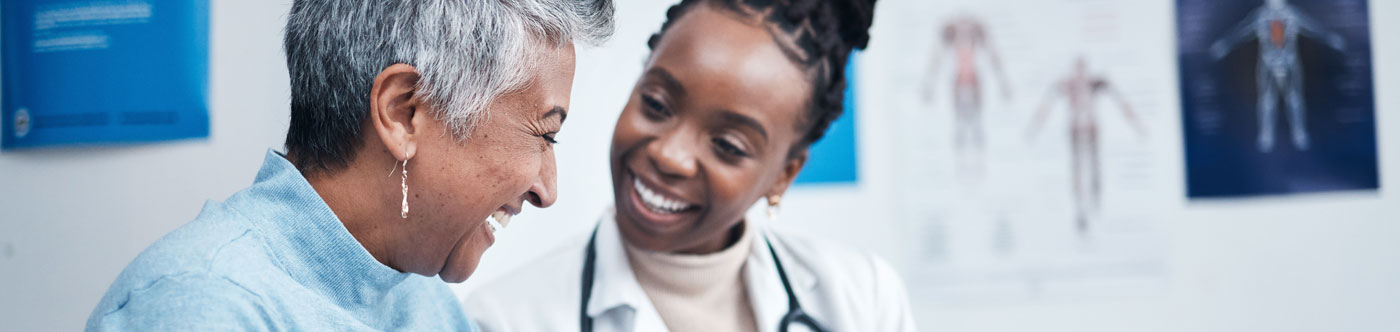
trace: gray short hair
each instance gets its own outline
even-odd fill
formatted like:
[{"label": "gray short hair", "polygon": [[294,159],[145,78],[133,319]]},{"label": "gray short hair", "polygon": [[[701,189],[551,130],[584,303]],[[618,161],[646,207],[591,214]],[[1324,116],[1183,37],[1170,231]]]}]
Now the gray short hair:
[{"label": "gray short hair", "polygon": [[597,46],[612,34],[614,10],[612,0],[295,0],[288,18],[284,43],[291,83],[291,121],[286,144],[298,167],[304,171],[337,169],[348,165],[360,143],[361,126],[369,111],[369,96],[373,81],[384,68],[399,63],[414,65],[420,74],[416,93],[437,108],[436,118],[443,120],[458,139],[465,138],[490,102],[528,82],[539,49],[576,42]]}]

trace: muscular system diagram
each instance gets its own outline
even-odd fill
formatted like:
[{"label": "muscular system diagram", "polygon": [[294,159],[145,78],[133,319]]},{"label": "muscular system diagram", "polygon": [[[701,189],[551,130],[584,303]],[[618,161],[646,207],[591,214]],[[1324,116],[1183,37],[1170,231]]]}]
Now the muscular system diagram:
[{"label": "muscular system diagram", "polygon": [[1317,22],[1283,0],[1267,0],[1264,5],[1250,13],[1245,19],[1210,46],[1211,56],[1217,61],[1225,57],[1238,45],[1251,39],[1257,39],[1259,46],[1257,77],[1258,100],[1257,104],[1259,128],[1257,146],[1260,152],[1271,152],[1275,145],[1275,132],[1279,102],[1283,101],[1286,107],[1293,146],[1299,150],[1309,150],[1310,140],[1307,129],[1306,103],[1302,89],[1304,81],[1301,63],[1298,58],[1297,43],[1299,34],[1323,41],[1327,45],[1339,51],[1345,50],[1345,39],[1340,35],[1327,31]]},{"label": "muscular system diagram", "polygon": [[982,121],[983,104],[981,81],[982,74],[978,72],[978,56],[985,56],[999,83],[1004,96],[1010,98],[1010,91],[997,52],[991,45],[985,24],[979,19],[969,14],[961,14],[949,20],[939,28],[935,35],[939,40],[940,49],[930,57],[926,76],[921,95],[926,103],[933,101],[940,78],[940,69],[944,57],[950,54],[954,57],[951,95],[955,114],[954,131],[954,143],[961,174],[981,178],[984,166],[985,132]]},{"label": "muscular system diagram", "polygon": [[1123,96],[1115,90],[1107,79],[1089,72],[1087,61],[1083,58],[1079,58],[1075,62],[1072,70],[1066,76],[1055,82],[1050,94],[1037,110],[1026,138],[1033,138],[1044,124],[1051,109],[1051,103],[1062,97],[1066,100],[1069,117],[1069,129],[1071,156],[1071,173],[1076,227],[1081,235],[1087,234],[1092,220],[1097,217],[1102,192],[1099,150],[1099,126],[1094,105],[1095,99],[1100,96],[1107,96],[1113,99],[1132,127],[1140,134],[1145,134],[1145,130]]}]

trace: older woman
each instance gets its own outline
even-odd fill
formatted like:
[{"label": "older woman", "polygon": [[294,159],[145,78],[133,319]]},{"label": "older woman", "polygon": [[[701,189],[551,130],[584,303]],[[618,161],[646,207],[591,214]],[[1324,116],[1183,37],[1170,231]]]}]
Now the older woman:
[{"label": "older woman", "polygon": [[[649,43],[652,51],[614,130],[611,152],[614,206],[605,214],[595,230],[507,278],[483,285],[467,305],[486,331],[786,331],[789,327],[815,331],[914,331],[902,282],[887,264],[873,256],[768,230],[761,221],[775,217],[781,198],[807,160],[807,150],[842,111],[846,61],[852,49],[865,47],[873,14],[873,0],[684,0],[667,12],[667,21]],[[774,213],[750,215],[750,207],[766,199]]]},{"label": "older woman", "polygon": [[544,208],[555,202],[553,140],[567,115],[574,67],[574,41],[597,43],[611,33],[613,8],[610,0],[424,1],[296,0],[289,14],[285,42],[292,91],[291,122],[284,154],[270,150],[252,186],[219,203],[209,203],[196,219],[160,239],[134,260],[115,281],[89,318],[87,330],[290,330],[359,331],[398,330],[432,331],[476,329],[443,283],[467,280],[494,239],[489,219],[504,225],[526,202]]}]

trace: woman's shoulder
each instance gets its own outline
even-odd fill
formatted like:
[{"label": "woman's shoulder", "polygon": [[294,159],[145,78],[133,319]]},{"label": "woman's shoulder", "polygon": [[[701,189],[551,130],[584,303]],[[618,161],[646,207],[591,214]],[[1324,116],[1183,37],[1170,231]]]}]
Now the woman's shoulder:
[{"label": "woman's shoulder", "polygon": [[766,235],[786,265],[790,261],[813,270],[820,277],[833,277],[840,276],[848,278],[877,279],[883,277],[896,277],[893,269],[884,259],[872,252],[852,247],[835,241],[815,239],[789,231],[769,228]]},{"label": "woman's shoulder", "polygon": [[831,299],[835,301],[819,301],[812,310],[825,317],[845,317],[837,324],[852,330],[888,331],[914,331],[906,288],[898,272],[882,258],[870,251],[853,248],[836,242],[808,238],[800,235],[778,230],[768,230],[768,237],[788,274],[792,275],[794,283],[810,282],[812,298]]},{"label": "woman's shoulder", "polygon": [[896,298],[887,295],[905,292],[903,282],[898,272],[884,259],[872,252],[855,248],[833,241],[810,238],[799,234],[777,230],[768,230],[768,237],[788,273],[799,279],[808,278],[819,288],[826,292],[847,293],[854,296],[873,295],[872,300],[881,301]]},{"label": "woman's shoulder", "polygon": [[[127,265],[118,281],[134,278],[148,282],[165,276],[183,274],[208,274],[215,275],[247,269],[247,265],[252,261],[266,261],[268,256],[258,234],[238,215],[220,203],[208,202],[198,217],[166,234],[146,248]],[[242,269],[221,269],[222,267],[238,266]]]},{"label": "woman's shoulder", "polygon": [[[145,326],[177,326],[159,322],[161,318],[178,317],[189,312],[183,310],[215,310],[223,315],[203,315],[201,320],[189,320],[184,323],[215,324],[256,318],[256,308],[263,306],[261,295],[253,291],[243,277],[251,270],[275,268],[253,232],[235,215],[228,214],[221,203],[207,203],[199,217],[167,234],[145,249],[125,267],[108,289],[89,319],[89,329],[132,324],[127,328]],[[199,325],[182,325],[188,327],[194,327]]]}]

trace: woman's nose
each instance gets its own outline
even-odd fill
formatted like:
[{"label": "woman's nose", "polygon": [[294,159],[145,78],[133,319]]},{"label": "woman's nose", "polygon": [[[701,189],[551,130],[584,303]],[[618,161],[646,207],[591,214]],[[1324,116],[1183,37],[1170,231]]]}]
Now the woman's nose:
[{"label": "woman's nose", "polygon": [[698,168],[695,156],[696,147],[692,140],[685,137],[694,137],[686,134],[689,130],[677,129],[669,134],[660,136],[655,140],[649,143],[648,148],[649,159],[658,172],[668,177],[689,178],[696,175]]},{"label": "woman's nose", "polygon": [[541,166],[541,170],[535,181],[528,190],[526,199],[533,205],[542,208],[546,208],[554,204],[557,198],[556,170],[555,159],[553,153],[548,153]]}]

